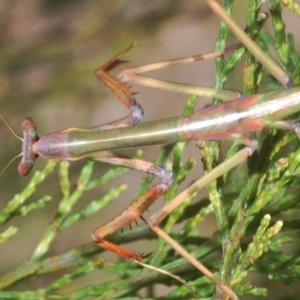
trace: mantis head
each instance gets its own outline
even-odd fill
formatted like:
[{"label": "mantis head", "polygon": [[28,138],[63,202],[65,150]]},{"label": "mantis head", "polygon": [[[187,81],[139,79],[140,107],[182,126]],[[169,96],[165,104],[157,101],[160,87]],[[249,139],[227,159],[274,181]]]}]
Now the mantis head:
[{"label": "mantis head", "polygon": [[22,152],[18,155],[13,158],[6,166],[0,174],[0,177],[11,163],[18,157],[22,157],[21,161],[18,166],[18,171],[20,175],[24,176],[29,174],[33,168],[36,158],[39,156],[33,152],[33,145],[39,140],[35,123],[31,118],[25,118],[22,122],[21,126],[23,133],[23,138],[17,135],[1,113],[0,115],[6,125],[13,134],[17,138],[22,141]]}]

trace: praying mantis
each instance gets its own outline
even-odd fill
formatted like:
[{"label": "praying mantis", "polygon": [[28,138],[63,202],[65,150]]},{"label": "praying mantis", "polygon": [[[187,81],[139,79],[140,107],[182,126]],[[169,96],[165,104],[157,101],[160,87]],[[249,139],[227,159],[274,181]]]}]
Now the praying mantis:
[{"label": "praying mantis", "polygon": [[[115,57],[95,73],[96,77],[107,84],[120,97],[122,102],[131,109],[130,117],[105,125],[96,127],[91,130],[85,129],[69,129],[44,136],[40,139],[37,138],[35,126],[31,119],[26,119],[22,124],[24,135],[22,161],[19,165],[19,174],[24,175],[29,174],[33,166],[35,156],[39,155],[46,158],[54,158],[70,160],[75,160],[85,158],[119,164],[153,174],[159,177],[162,182],[152,188],[123,212],[111,221],[95,230],[92,235],[94,243],[129,259],[138,261],[144,259],[148,255],[143,255],[115,245],[107,243],[104,238],[108,234],[134,222],[159,196],[165,194],[172,184],[173,174],[167,170],[148,163],[113,155],[105,151],[116,149],[141,146],[146,144],[172,142],[203,139],[211,140],[228,138],[240,141],[248,146],[190,187],[171,202],[153,215],[150,219],[151,228],[163,238],[194,265],[202,271],[202,266],[187,253],[182,252],[181,248],[172,242],[157,226],[162,219],[175,207],[181,202],[212,180],[220,176],[243,161],[256,150],[257,144],[254,139],[240,134],[251,131],[259,131],[264,127],[293,130],[298,134],[298,123],[281,120],[300,108],[296,94],[298,89],[289,89],[288,97],[284,98],[287,93],[284,91],[274,94],[273,103],[256,107],[257,100],[273,99],[271,95],[266,95],[261,98],[257,97],[244,98],[238,93],[227,93],[231,96],[224,96],[225,92],[209,91],[209,96],[226,99],[235,100],[240,97],[241,99],[231,103],[212,107],[195,113],[189,118],[178,118],[162,122],[131,126],[140,120],[142,114],[139,106],[135,102],[128,87],[121,83],[125,81],[141,83],[143,79],[135,77],[135,73],[147,70],[146,66],[123,71],[116,81],[105,72],[114,64]],[[239,124],[239,128],[232,124],[232,118],[242,118],[233,112],[231,120],[229,111],[237,106],[243,114],[248,106],[250,112],[255,107],[255,115],[253,123],[247,119]],[[290,88],[290,82],[283,72],[271,62],[263,60],[286,88]],[[199,133],[199,127],[197,123],[202,115],[209,120],[209,130],[216,125],[216,130],[205,135]],[[244,40],[245,36],[241,35],[237,37],[253,52],[257,50],[252,41]],[[95,148],[83,149],[81,153],[78,144],[85,144],[87,134],[90,138],[91,146],[95,143]],[[237,297],[228,288],[211,276],[223,291],[234,299]],[[213,0],[207,2],[220,13],[222,18],[227,19]],[[62,145],[75,146],[71,148],[75,154],[71,157],[70,151],[66,152]],[[177,126],[181,132],[184,127],[184,135],[174,136],[174,130]],[[227,50],[214,53],[213,56],[217,57],[233,49],[227,48]],[[223,110],[224,110],[224,121],[215,117]],[[224,131],[219,125],[224,126],[228,117],[228,132]],[[63,140],[67,134],[73,134],[71,142]],[[270,110],[275,119],[263,118]],[[157,139],[158,131],[156,127],[162,128],[162,138]],[[100,145],[93,142],[100,139],[103,146],[99,154]],[[147,135],[146,139],[138,140],[143,135]],[[150,85],[151,80],[147,79],[145,84]],[[137,137],[132,137],[134,133],[138,133]],[[81,135],[84,140],[77,140]],[[157,82],[152,85],[158,87]],[[153,131],[153,140],[149,140],[152,136]],[[259,59],[259,53],[255,54]],[[136,216],[132,213],[136,210]],[[120,136],[120,143],[117,142]]]}]

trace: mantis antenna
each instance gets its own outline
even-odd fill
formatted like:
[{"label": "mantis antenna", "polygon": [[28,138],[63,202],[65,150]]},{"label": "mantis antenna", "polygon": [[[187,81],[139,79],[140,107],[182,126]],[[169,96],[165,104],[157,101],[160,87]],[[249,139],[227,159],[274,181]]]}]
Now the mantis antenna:
[{"label": "mantis antenna", "polygon": [[[18,135],[17,134],[12,128],[1,112],[0,111],[0,116],[8,128],[15,137],[23,142],[24,140],[23,138]],[[12,158],[9,162],[4,168],[1,172],[0,175],[1,176],[14,160],[23,155],[23,150],[21,153]]]}]

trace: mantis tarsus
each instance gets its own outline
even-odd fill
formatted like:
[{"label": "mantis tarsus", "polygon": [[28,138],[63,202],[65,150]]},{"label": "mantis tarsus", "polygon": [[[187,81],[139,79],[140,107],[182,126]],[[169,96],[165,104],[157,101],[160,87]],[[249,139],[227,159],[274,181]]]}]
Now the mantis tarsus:
[{"label": "mantis tarsus", "polygon": [[[165,169],[146,162],[115,155],[107,151],[124,148],[189,140],[204,139],[208,140],[231,139],[240,141],[248,146],[190,187],[171,202],[153,215],[150,219],[151,228],[156,232],[200,270],[202,266],[159,229],[157,225],[172,209],[180,204],[189,195],[197,191],[208,182],[220,176],[241,162],[256,149],[256,141],[245,134],[250,131],[260,131],[263,127],[288,129],[294,131],[298,134],[298,124],[291,121],[282,121],[283,118],[300,109],[298,88],[262,96],[251,96],[245,99],[238,93],[227,91],[206,90],[193,87],[181,87],[184,92],[219,98],[226,101],[237,100],[232,102],[212,107],[196,112],[189,118],[181,117],[133,126],[140,121],[142,114],[141,108],[135,101],[134,97],[124,82],[144,84],[150,86],[167,88],[178,91],[180,87],[172,84],[165,84],[151,79],[138,77],[134,74],[174,64],[175,61],[139,67],[122,71],[116,80],[109,76],[107,71],[118,63],[117,56],[96,71],[95,75],[109,87],[131,111],[129,117],[107,124],[88,129],[73,128],[49,134],[38,140],[35,125],[31,119],[25,119],[22,124],[24,134],[23,149],[23,157],[19,167],[20,174],[25,175],[29,174],[33,166],[36,154],[46,158],[53,158],[69,160],[76,160],[84,158],[118,164],[155,175],[163,181],[150,189],[134,203],[112,220],[95,230],[92,235],[95,243],[100,246],[132,260],[143,260],[146,256],[112,244],[103,240],[106,235],[134,222],[159,196],[164,194],[172,184],[173,174]],[[290,81],[281,70],[271,61],[263,59],[263,63],[267,65],[274,76],[286,87],[290,88]],[[260,54],[252,40],[247,39],[243,32],[237,32],[237,25],[230,25],[239,38],[260,60]],[[210,57],[216,57],[235,49],[228,48],[224,51],[217,52],[210,55],[185,60],[178,60],[177,63],[189,62]],[[211,276],[220,287],[234,299],[236,295]],[[217,12],[222,13],[221,17],[228,22],[221,10],[214,1],[207,1]],[[272,119],[268,117],[272,113]]]}]

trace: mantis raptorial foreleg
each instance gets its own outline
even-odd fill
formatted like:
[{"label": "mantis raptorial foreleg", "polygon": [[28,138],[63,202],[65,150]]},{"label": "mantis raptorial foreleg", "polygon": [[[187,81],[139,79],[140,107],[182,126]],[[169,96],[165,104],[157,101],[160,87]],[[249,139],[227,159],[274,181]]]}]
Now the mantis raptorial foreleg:
[{"label": "mantis raptorial foreleg", "polygon": [[132,222],[135,222],[140,217],[146,222],[142,217],[142,215],[147,208],[160,196],[166,193],[173,182],[173,174],[162,167],[159,167],[153,164],[141,160],[124,157],[108,152],[100,152],[92,155],[91,159],[112,164],[125,166],[125,167],[145,172],[157,176],[162,182],[152,187],[113,219],[109,221],[105,224],[93,231],[92,236],[94,243],[105,249],[112,251],[123,257],[139,261],[149,256],[151,254],[143,255],[137,253],[104,240],[104,237],[116,231],[116,228],[121,229],[126,226],[131,227]]}]

